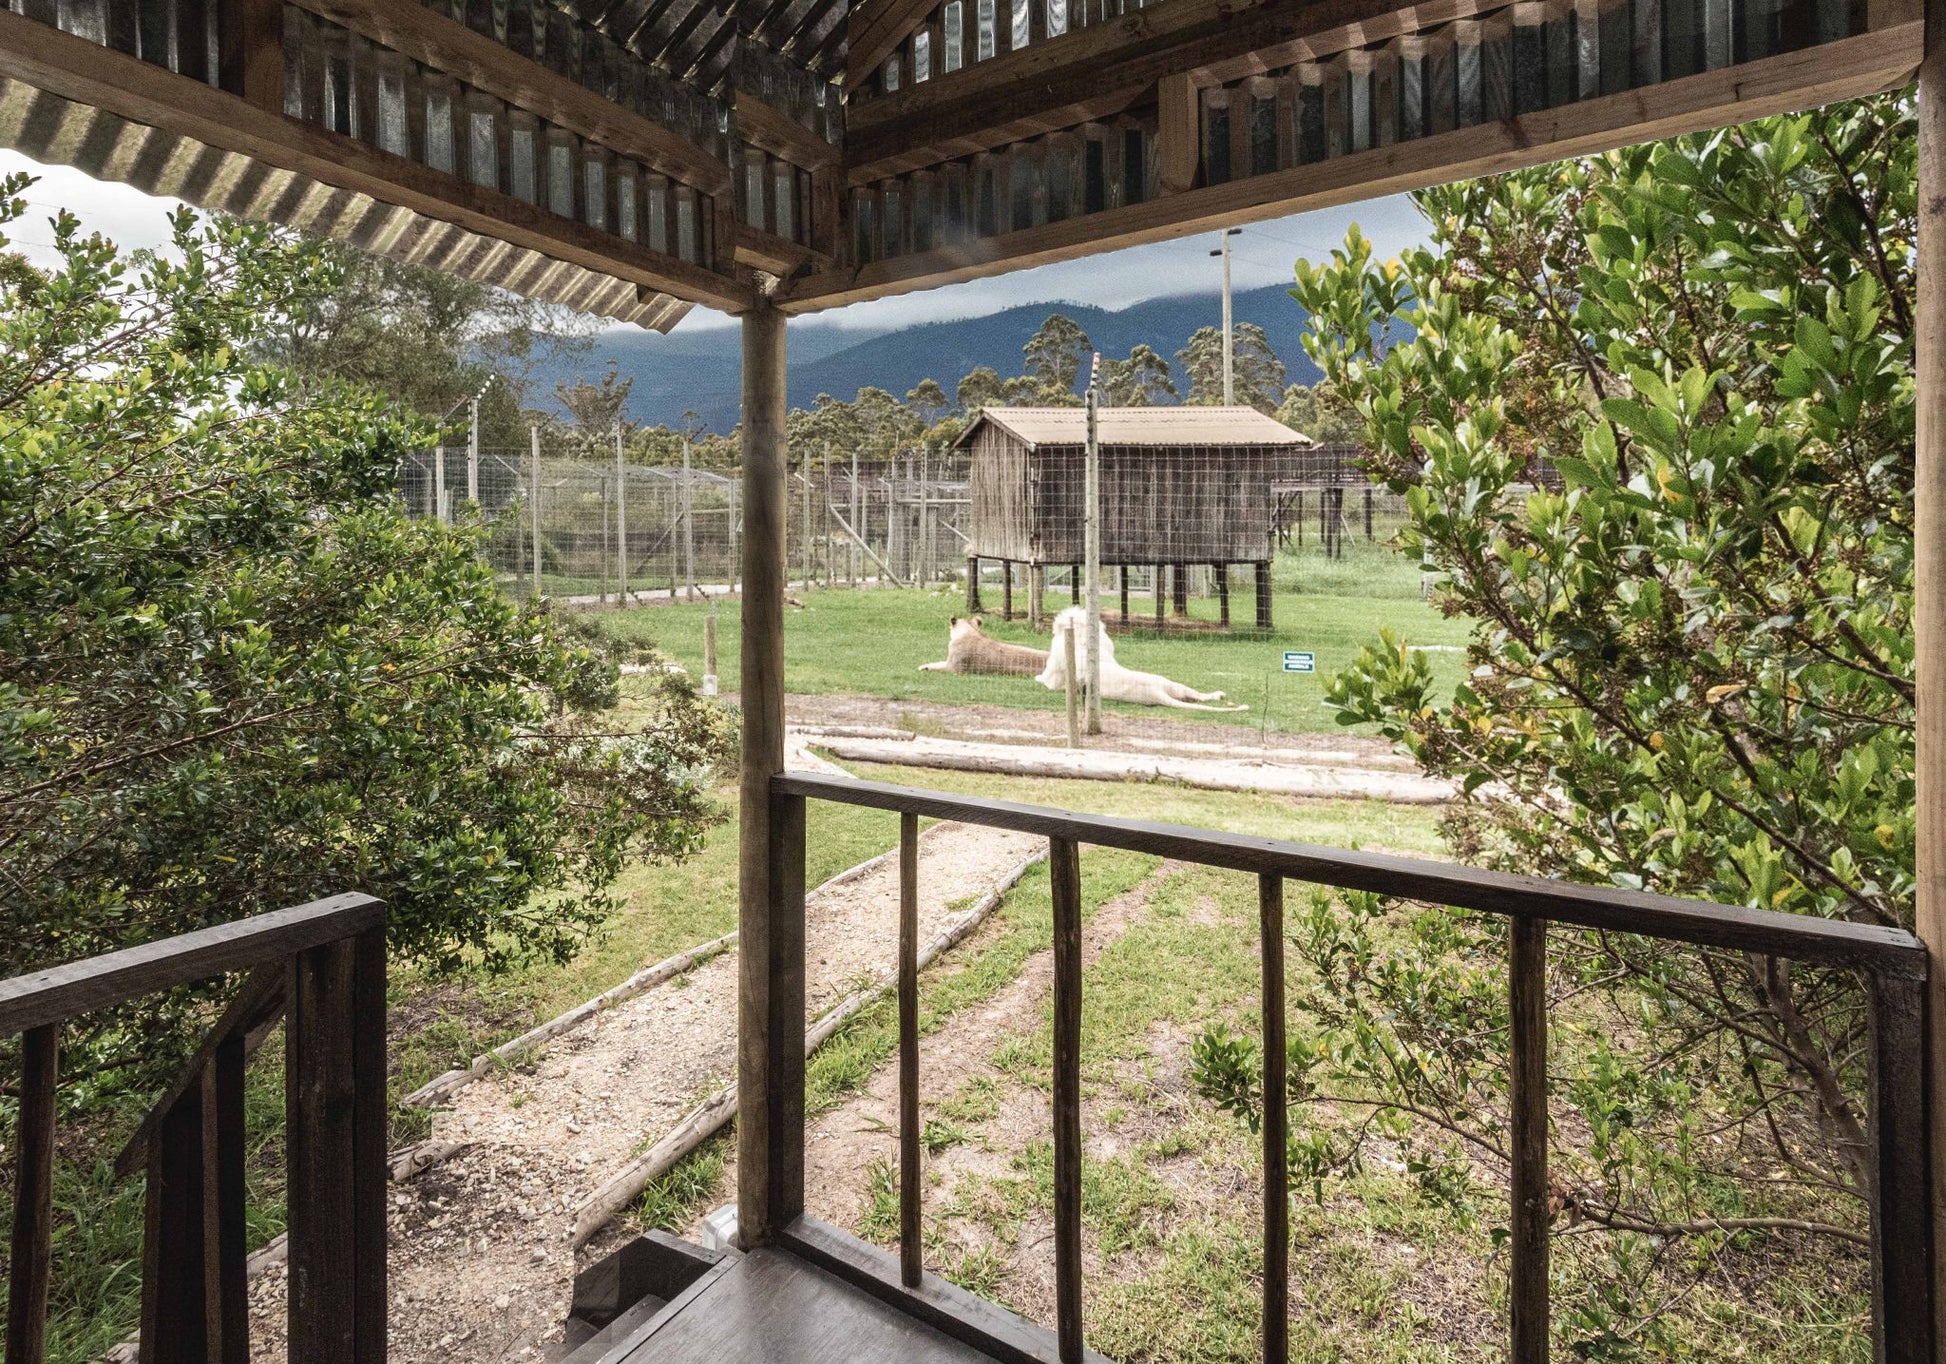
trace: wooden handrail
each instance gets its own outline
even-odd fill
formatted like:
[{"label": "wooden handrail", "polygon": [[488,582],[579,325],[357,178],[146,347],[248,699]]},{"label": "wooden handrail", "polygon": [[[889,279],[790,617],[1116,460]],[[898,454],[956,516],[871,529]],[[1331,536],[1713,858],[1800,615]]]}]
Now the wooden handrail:
[{"label": "wooden handrail", "polygon": [[347,894],[0,981],[0,1032],[23,1033],[20,1129],[16,1163],[5,1364],[39,1364],[44,1358],[51,1249],[52,1186],[60,1033],[69,1018],[215,976],[252,969],[188,1064],[146,1117],[116,1164],[118,1176],[147,1168],[140,1349],[145,1364],[244,1364],[248,1357],[245,1209],[244,1073],[249,1053],[287,1012],[285,1065],[291,1273],[289,1355],[294,1364],[383,1364],[385,1356],[386,988],[384,903],[365,894]]},{"label": "wooden handrail", "polygon": [[80,1014],[115,1006],[150,993],[249,968],[384,925],[385,904],[369,895],[348,893],[29,973],[0,982],[0,1035],[9,1035],[65,1021]]},{"label": "wooden handrail", "polygon": [[[1549,1357],[1548,1015],[1546,989],[1548,924],[1558,923],[1859,969],[1868,977],[1873,1043],[1871,1115],[1875,1162],[1871,1198],[1875,1336],[1880,1360],[1928,1364],[1934,1359],[1935,1268],[1924,1052],[1927,959],[1924,945],[1905,931],[1488,871],[1428,860],[1366,853],[838,778],[784,773],[770,778],[772,819],[798,832],[782,861],[801,863],[804,801],[811,798],[899,812],[901,819],[900,1025],[901,1281],[907,1293],[923,1297],[919,1244],[921,1194],[916,981],[904,943],[916,934],[919,817],[936,817],[1048,837],[1054,960],[1053,1116],[1057,1351],[1062,1364],[1082,1361],[1080,1052],[1081,1048],[1081,843],[1124,849],[1257,875],[1259,883],[1264,1061],[1264,1360],[1269,1364],[1288,1361],[1288,1177],[1284,1003],[1283,882],[1290,879],[1508,916],[1511,920],[1509,982],[1510,1175],[1509,1358],[1512,1364],[1546,1364]],[[802,981],[801,892],[781,897],[794,908],[795,974]],[[771,1194],[782,1205],[801,1204],[801,1172],[794,1187]],[[796,1160],[802,1143],[775,1132]]]},{"label": "wooden handrail", "polygon": [[1884,978],[1919,980],[1927,975],[1926,951],[1917,938],[1904,930],[1477,869],[1430,859],[1370,853],[1176,825],[1085,814],[852,779],[792,773],[773,778],[773,792],[908,813],[1153,854],[1200,864],[1516,917],[1789,957],[1801,962],[1864,968]]}]

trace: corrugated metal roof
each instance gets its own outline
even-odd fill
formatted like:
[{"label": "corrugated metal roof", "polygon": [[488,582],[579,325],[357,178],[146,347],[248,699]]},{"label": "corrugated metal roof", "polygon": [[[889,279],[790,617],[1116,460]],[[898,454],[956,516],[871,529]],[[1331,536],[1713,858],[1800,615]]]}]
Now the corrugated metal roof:
[{"label": "corrugated metal roof", "polygon": [[[1259,411],[1246,406],[1108,407],[1098,412],[1098,438],[1104,447],[1179,447],[1190,446],[1307,447],[1316,442]],[[1034,448],[1045,446],[1080,446],[1086,441],[1085,409],[1078,407],[1003,407],[983,409],[980,417],[959,437],[958,445],[966,446],[983,423],[990,423]]]}]

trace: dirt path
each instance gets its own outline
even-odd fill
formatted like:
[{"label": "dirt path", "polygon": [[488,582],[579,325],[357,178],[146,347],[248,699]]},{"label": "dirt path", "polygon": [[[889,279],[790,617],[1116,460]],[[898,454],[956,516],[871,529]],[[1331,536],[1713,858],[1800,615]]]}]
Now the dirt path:
[{"label": "dirt path", "polygon": [[[1052,951],[1047,949],[1027,959],[1018,975],[982,1006],[965,1009],[921,1041],[921,1122],[947,1117],[974,1092],[993,1094],[995,1108],[979,1121],[981,1140],[959,1142],[926,1157],[926,1204],[933,1214],[951,1203],[959,1179],[1005,1174],[1012,1154],[1030,1140],[1046,1140],[1052,1125],[1046,1092],[1007,1082],[992,1060],[1004,1041],[1032,1037],[1041,1026],[1052,987]],[[806,1211],[843,1228],[857,1227],[871,1200],[873,1169],[897,1162],[898,1066],[882,1065],[862,1092],[808,1124],[806,1151]],[[1051,1253],[1020,1253],[1022,1247],[979,1244],[979,1229],[957,1221],[945,1228],[946,1244],[928,1244],[927,1263],[934,1270],[988,1249],[1013,1265],[1005,1300],[1030,1315],[1053,1321],[1053,1266]],[[1144,917],[1153,891],[1183,867],[1166,862],[1131,890],[1098,907],[1083,928],[1084,970]],[[1023,1228],[1023,1243],[1045,1236],[1049,1227]],[[734,1187],[734,1165],[726,1167],[719,1194]],[[1100,1144],[1112,1137],[1090,1137],[1090,1155],[1108,1154]]]},{"label": "dirt path", "polygon": [[[540,1359],[560,1333],[576,1268],[610,1249],[620,1233],[611,1227],[577,1258],[569,1242],[573,1211],[611,1174],[673,1126],[700,1098],[734,1078],[737,959],[734,950],[597,1018],[552,1044],[532,1066],[486,1076],[464,1090],[434,1120],[433,1139],[470,1143],[450,1159],[391,1191],[391,1359],[397,1364]],[[859,878],[818,890],[807,904],[808,1016],[815,1017],[864,981],[890,969],[897,940],[898,868],[890,859]],[[1040,845],[1031,837],[950,824],[929,828],[922,841],[919,917],[922,941]],[[275,1268],[252,1285],[253,1360],[282,1360],[285,1280]]]}]

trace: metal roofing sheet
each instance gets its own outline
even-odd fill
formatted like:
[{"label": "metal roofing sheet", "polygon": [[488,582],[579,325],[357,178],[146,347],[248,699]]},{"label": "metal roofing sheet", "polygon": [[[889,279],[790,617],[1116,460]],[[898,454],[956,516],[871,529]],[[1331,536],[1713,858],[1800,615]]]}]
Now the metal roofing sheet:
[{"label": "metal roofing sheet", "polygon": [[[1150,407],[1101,408],[1098,415],[1098,436],[1103,447],[1171,447],[1194,446],[1307,447],[1315,442],[1254,408],[1242,406]],[[984,409],[980,417],[960,438],[959,444],[967,445],[981,424],[989,422],[1034,448],[1042,446],[1079,446],[1085,442],[1085,410],[1080,407],[1004,407]]]}]

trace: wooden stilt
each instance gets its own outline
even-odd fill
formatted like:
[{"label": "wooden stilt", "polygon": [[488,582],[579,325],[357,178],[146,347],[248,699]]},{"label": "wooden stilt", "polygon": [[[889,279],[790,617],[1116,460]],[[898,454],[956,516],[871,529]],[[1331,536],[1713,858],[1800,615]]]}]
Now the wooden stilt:
[{"label": "wooden stilt", "polygon": [[1258,629],[1269,630],[1273,628],[1271,576],[1271,564],[1267,561],[1258,561],[1255,566],[1256,588],[1256,624]]},{"label": "wooden stilt", "polygon": [[1120,623],[1125,628],[1130,624],[1130,610],[1129,599],[1130,595],[1128,573],[1127,566],[1117,568],[1117,575],[1119,584],[1120,606]]},{"label": "wooden stilt", "polygon": [[980,585],[979,580],[981,559],[977,556],[969,556],[967,560],[966,609],[969,615],[977,615],[981,612]]},{"label": "wooden stilt", "polygon": [[1003,602],[1003,621],[1013,620],[1013,580],[1014,566],[1012,561],[1002,560]]},{"label": "wooden stilt", "polygon": [[1216,564],[1214,570],[1219,600],[1220,624],[1226,628],[1230,625],[1229,565],[1225,564]]}]

